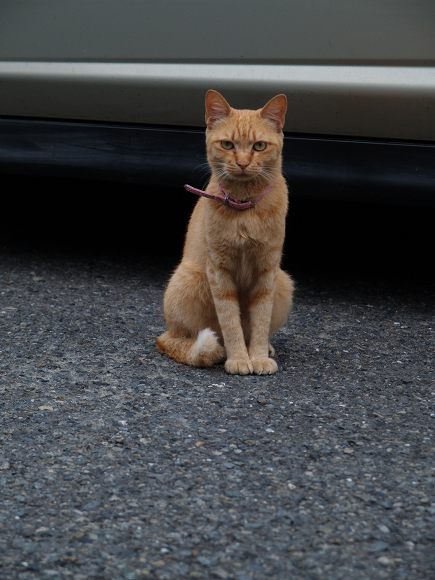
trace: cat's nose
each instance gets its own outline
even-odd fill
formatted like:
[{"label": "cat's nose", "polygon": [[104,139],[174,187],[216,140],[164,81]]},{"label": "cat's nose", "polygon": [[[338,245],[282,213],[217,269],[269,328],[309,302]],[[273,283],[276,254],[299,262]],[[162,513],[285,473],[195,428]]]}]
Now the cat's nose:
[{"label": "cat's nose", "polygon": [[249,161],[241,161],[239,160],[236,162],[239,167],[243,170],[249,165]]}]

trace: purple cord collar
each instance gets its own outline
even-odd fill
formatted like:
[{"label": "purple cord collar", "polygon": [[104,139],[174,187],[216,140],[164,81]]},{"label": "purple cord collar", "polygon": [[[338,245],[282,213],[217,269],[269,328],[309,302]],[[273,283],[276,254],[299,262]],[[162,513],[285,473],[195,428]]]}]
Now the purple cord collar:
[{"label": "purple cord collar", "polygon": [[221,187],[220,190],[223,195],[214,195],[202,190],[196,188],[185,183],[184,187],[186,190],[199,196],[205,197],[219,201],[232,208],[241,211],[246,210],[252,208],[270,191],[271,187],[270,185],[263,190],[255,199],[249,200],[245,202],[240,202],[231,198]]}]

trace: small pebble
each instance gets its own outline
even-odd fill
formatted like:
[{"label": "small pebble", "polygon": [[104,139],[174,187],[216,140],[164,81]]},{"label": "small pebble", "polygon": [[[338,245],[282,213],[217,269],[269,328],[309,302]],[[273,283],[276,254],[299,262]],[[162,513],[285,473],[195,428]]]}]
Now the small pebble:
[{"label": "small pebble", "polygon": [[392,564],[393,562],[393,560],[392,559],[387,557],[388,556],[382,556],[377,559],[377,560],[380,564],[384,566],[388,566]]},{"label": "small pebble", "polygon": [[379,552],[387,550],[389,546],[388,545],[386,542],[380,541],[375,541],[377,542],[373,542],[369,547],[369,551],[372,552]]},{"label": "small pebble", "polygon": [[219,567],[217,568],[215,568],[212,572],[213,576],[215,576],[223,580],[226,580],[231,577],[230,576],[225,570]]}]

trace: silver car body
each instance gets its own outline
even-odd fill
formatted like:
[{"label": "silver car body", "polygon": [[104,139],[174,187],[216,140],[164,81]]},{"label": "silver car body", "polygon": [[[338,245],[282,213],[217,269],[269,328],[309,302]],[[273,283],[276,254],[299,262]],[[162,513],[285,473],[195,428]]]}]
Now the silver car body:
[{"label": "silver car body", "polygon": [[276,92],[285,92],[290,100],[286,131],[301,134],[339,135],[393,139],[435,141],[435,2],[431,0],[218,0],[161,0],[157,1],[117,0],[38,0],[3,0],[0,6],[0,116],[83,120],[188,126],[203,126],[203,92],[210,87],[222,90],[237,107],[257,107]]}]

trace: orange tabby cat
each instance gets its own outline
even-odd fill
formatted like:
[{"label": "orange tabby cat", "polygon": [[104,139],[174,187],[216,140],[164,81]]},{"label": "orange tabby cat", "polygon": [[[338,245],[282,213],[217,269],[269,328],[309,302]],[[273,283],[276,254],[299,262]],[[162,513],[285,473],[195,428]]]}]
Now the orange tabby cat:
[{"label": "orange tabby cat", "polygon": [[205,193],[186,185],[189,190],[202,196],[196,204],[189,223],[182,260],[170,280],[164,296],[164,312],[167,329],[156,341],[158,349],[178,362],[199,367],[211,366],[226,359],[225,370],[232,374],[273,374],[278,369],[269,337],[285,323],[292,303],[293,281],[280,267],[288,202],[288,192],[281,170],[282,164],[283,128],[287,106],[286,95],[276,95],[260,110],[237,110],[232,108],[220,93],[210,89],[206,95],[206,138],[207,156],[212,174]]}]

